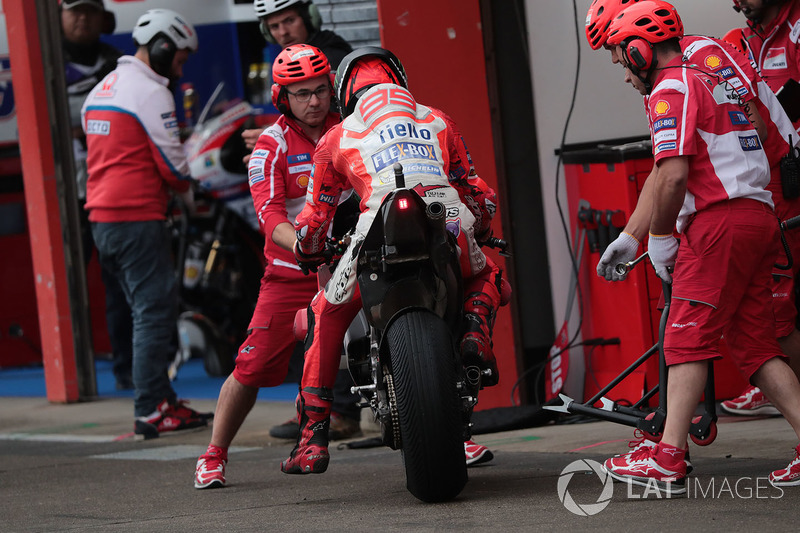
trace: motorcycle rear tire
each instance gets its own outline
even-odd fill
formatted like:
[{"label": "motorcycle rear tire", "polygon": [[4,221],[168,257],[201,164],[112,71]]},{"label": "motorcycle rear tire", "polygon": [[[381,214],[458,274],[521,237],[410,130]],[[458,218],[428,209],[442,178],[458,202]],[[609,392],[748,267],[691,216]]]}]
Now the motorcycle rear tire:
[{"label": "motorcycle rear tire", "polygon": [[457,377],[453,343],[447,325],[437,316],[424,310],[411,310],[394,320],[384,334],[390,355],[402,443],[402,452],[408,490],[417,498],[425,502],[441,502],[453,499],[462,491],[467,481],[467,473],[461,424],[460,400],[456,386]]}]

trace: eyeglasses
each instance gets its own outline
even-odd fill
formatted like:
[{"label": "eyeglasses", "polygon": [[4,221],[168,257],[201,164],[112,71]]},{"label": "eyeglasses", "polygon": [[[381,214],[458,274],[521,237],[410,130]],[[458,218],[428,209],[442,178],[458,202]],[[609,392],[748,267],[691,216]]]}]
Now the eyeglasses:
[{"label": "eyeglasses", "polygon": [[316,95],[319,100],[326,98],[330,95],[330,87],[326,85],[320,87],[313,91],[308,90],[304,89],[293,93],[287,89],[286,90],[287,93],[295,97],[299,103],[305,103],[310,101],[312,95]]}]

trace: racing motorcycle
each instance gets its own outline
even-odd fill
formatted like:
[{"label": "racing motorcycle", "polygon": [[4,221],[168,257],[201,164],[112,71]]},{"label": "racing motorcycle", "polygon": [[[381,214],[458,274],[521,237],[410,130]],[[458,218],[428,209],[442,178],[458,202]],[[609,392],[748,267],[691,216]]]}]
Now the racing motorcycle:
[{"label": "racing motorcycle", "polygon": [[196,213],[190,217],[186,208],[178,203],[177,209],[173,209],[172,226],[181,310],[178,322],[179,349],[169,368],[170,379],[175,379],[182,364],[194,357],[203,359],[206,372],[211,376],[227,376],[233,369],[236,352],[245,335],[257,298],[264,267],[264,238],[260,231],[249,188],[247,170],[242,158],[249,153],[241,136],[243,129],[252,127],[253,108],[246,102],[217,103],[222,90],[220,85],[204,109],[191,135],[184,144],[192,175],[196,182],[195,198]]},{"label": "racing motorcycle", "polygon": [[[353,389],[362,395],[380,426],[383,445],[402,452],[408,490],[423,502],[440,502],[454,499],[468,482],[463,445],[485,371],[476,366],[464,366],[458,349],[463,317],[463,287],[455,237],[447,230],[445,205],[439,202],[427,203],[413,190],[405,187],[401,164],[395,164],[396,189],[385,197],[372,225],[360,245],[352,247],[350,253],[357,253],[357,280],[361,294],[362,309],[345,336],[345,354],[349,370],[356,385]],[[505,242],[495,238],[489,245],[505,248]],[[344,250],[343,242],[339,241],[339,256]]]}]

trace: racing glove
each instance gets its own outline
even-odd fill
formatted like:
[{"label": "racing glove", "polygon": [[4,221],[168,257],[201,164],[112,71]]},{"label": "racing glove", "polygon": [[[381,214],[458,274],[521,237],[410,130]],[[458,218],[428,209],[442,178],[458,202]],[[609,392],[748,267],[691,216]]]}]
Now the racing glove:
[{"label": "racing glove", "polygon": [[664,281],[671,284],[672,280],[671,272],[675,264],[679,246],[679,242],[672,234],[666,235],[655,235],[650,233],[648,243],[648,255],[658,277]]},{"label": "racing glove", "polygon": [[319,254],[306,254],[300,249],[298,241],[294,241],[293,250],[296,261],[304,275],[308,275],[310,271],[316,273],[319,267],[320,266],[331,261],[331,254],[325,248]]},{"label": "racing glove", "polygon": [[616,265],[629,262],[636,258],[636,254],[640,244],[638,240],[629,233],[624,232],[616,239],[610,243],[602,255],[597,266],[597,275],[604,278],[608,281],[621,281],[625,280],[627,276],[627,272],[621,274],[616,271]]}]

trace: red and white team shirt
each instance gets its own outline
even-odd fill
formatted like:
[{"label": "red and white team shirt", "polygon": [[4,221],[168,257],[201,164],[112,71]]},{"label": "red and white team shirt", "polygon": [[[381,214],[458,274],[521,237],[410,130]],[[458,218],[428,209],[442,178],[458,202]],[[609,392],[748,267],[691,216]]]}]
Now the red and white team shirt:
[{"label": "red and white team shirt", "polygon": [[719,76],[719,82],[728,84],[730,89],[736,91],[742,102],[748,102],[755,106],[767,127],[767,138],[762,144],[772,170],[770,183],[767,188],[775,195],[782,196],[782,192],[779,168],[781,158],[789,152],[789,137],[792,136],[795,143],[800,143],[800,136],[796,135],[792,124],[772,90],[759,74],[747,57],[726,42],[712,37],[688,35],[681,39],[680,44],[683,51],[684,61],[706,72]]},{"label": "red and white team shirt", "polygon": [[680,45],[683,52],[684,62],[688,62],[709,73],[714,73],[725,79],[738,94],[742,101],[749,102],[756,98],[759,90],[755,86],[757,74],[746,57],[723,40],[700,35],[686,35],[680,41]]},{"label": "red and white team shirt", "polygon": [[[284,249],[274,243],[271,237],[276,226],[286,222],[293,223],[305,204],[306,195],[312,171],[316,143],[308,137],[294,120],[282,115],[276,122],[265,129],[258,139],[250,158],[248,168],[249,185],[260,227],[265,236],[265,256],[270,265],[291,269],[302,275],[292,252]],[[330,113],[326,119],[325,132],[340,121],[338,114]]]},{"label": "red and white team shirt", "polygon": [[[782,6],[777,16],[763,32],[755,30],[753,24],[743,29],[749,51],[756,63],[761,75],[773,91],[777,92],[790,79],[800,81],[800,52],[798,44],[800,37],[800,3],[793,1],[789,1]],[[794,125],[800,132],[800,119]]]},{"label": "red and white team shirt", "polygon": [[87,160],[88,172],[86,209],[90,211],[89,220],[96,222],[115,222],[165,220],[170,188],[177,192],[186,192],[190,186],[189,166],[180,140],[173,95],[167,87],[168,79],[157,74],[143,62],[132,56],[123,56],[118,61],[118,67],[93,88],[82,107],[82,124],[87,140]]},{"label": "red and white team shirt", "polygon": [[770,181],[769,164],[758,136],[747,116],[738,104],[738,93],[728,84],[722,83],[718,76],[690,68],[683,64],[680,56],[661,68],[652,92],[646,100],[646,104],[656,164],[665,158],[685,156],[689,157],[689,174],[686,194],[676,225],[678,232],[682,232],[689,216],[715,203],[736,198],[749,198],[773,206],[771,195],[765,188]]}]

